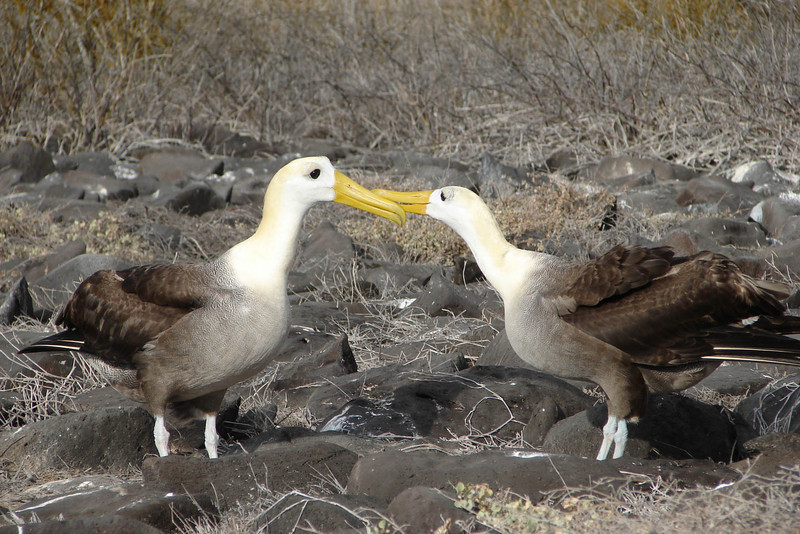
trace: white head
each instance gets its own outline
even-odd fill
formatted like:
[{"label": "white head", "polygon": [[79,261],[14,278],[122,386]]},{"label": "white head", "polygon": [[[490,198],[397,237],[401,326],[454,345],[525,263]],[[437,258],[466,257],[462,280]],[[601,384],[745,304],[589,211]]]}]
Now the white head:
[{"label": "white head", "polygon": [[503,295],[509,283],[517,284],[510,280],[511,274],[506,266],[506,256],[517,249],[506,241],[491,211],[478,195],[467,189],[456,186],[446,186],[432,191],[400,192],[381,190],[373,191],[382,197],[399,203],[406,212],[422,214],[426,214],[448,225],[460,235],[468,245],[485,276]]},{"label": "white head", "polygon": [[315,203],[323,201],[332,201],[348,205],[381,216],[401,225],[405,222],[405,213],[399,206],[372,193],[335,169],[327,157],[320,156],[296,159],[287,164],[276,173],[271,181],[265,194],[265,212],[278,207],[285,212],[292,211],[302,216]]},{"label": "white head", "polygon": [[274,175],[265,193],[263,215],[261,222],[252,236],[232,248],[225,256],[239,282],[254,291],[271,295],[276,291],[282,294],[286,293],[286,276],[294,261],[296,246],[303,218],[313,204],[324,201],[339,202],[381,216],[401,225],[405,222],[406,216],[404,210],[394,202],[382,198],[364,188],[334,168],[327,157],[307,157],[292,161],[283,167]]},{"label": "white head", "polygon": [[407,193],[384,190],[377,190],[373,191],[382,197],[399,203],[405,211],[411,213],[426,214],[448,225],[470,244],[469,236],[480,234],[487,224],[492,228],[497,228],[497,224],[493,215],[481,198],[473,192],[465,188],[456,186],[446,186],[435,190],[412,192]]}]

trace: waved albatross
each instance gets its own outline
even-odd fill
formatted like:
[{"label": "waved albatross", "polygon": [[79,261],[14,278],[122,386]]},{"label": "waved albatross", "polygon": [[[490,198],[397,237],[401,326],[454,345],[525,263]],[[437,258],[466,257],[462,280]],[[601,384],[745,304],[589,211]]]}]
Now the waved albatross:
[{"label": "waved albatross", "polygon": [[282,347],[289,327],[289,304],[287,296],[287,278],[295,256],[302,219],[313,203],[332,200],[367,211],[403,225],[406,215],[398,205],[376,196],[335,169],[326,157],[309,157],[292,161],[275,173],[265,193],[262,219],[254,234],[210,262],[201,264],[159,264],[140,266],[120,271],[99,270],[81,283],[55,321],[67,329],[21,349],[20,353],[50,351],[79,351],[121,393],[148,404],[155,418],[154,437],[159,456],[169,455],[169,433],[164,422],[167,408],[183,419],[205,417],[205,446],[210,458],[217,458],[216,416],[227,388],[260,372]]},{"label": "waved albatross", "polygon": [[779,300],[788,297],[787,285],[754,279],[743,273],[733,261],[719,254],[703,252],[687,257],[676,257],[669,247],[616,246],[597,259],[586,262],[572,262],[543,253],[521,250],[507,242],[487,205],[474,193],[460,187],[445,187],[438,190],[409,193],[375,190],[380,196],[400,203],[407,212],[426,214],[447,224],[465,240],[483,273],[503,299],[507,335],[513,349],[524,361],[544,372],[564,378],[589,380],[601,386],[608,398],[608,418],[597,460],[606,459],[613,441],[615,458],[622,457],[627,439],[627,424],[644,416],[648,391],[663,393],[687,389],[711,373],[724,360],[800,365],[800,341],[783,335],[800,332],[800,318],[784,315],[785,307]]}]

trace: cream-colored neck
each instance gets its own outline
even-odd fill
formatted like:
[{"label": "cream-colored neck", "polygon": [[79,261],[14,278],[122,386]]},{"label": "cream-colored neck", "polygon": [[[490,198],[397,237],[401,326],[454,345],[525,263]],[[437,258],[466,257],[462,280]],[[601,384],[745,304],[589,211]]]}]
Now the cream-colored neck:
[{"label": "cream-colored neck", "polygon": [[504,299],[517,285],[516,278],[517,273],[514,268],[515,258],[520,251],[506,240],[494,218],[490,216],[473,219],[469,224],[461,226],[455,229],[467,243],[484,275]]},{"label": "cream-colored neck", "polygon": [[239,281],[251,289],[281,287],[285,291],[289,272],[295,260],[296,250],[303,218],[309,206],[280,194],[280,190],[269,189],[265,196],[262,220],[252,236],[232,248],[228,253],[229,261]]}]

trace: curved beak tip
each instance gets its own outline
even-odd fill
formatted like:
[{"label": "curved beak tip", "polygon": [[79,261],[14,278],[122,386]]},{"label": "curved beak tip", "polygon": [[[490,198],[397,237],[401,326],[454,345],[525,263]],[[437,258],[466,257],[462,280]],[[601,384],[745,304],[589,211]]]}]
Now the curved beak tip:
[{"label": "curved beak tip", "polygon": [[408,213],[427,214],[427,209],[432,191],[428,190],[424,191],[406,192],[395,191],[383,189],[374,189],[373,193],[385,199],[399,204],[402,209]]},{"label": "curved beak tip", "polygon": [[380,196],[368,190],[339,171],[335,171],[335,183],[333,188],[335,192],[334,202],[342,203],[387,219],[401,226],[406,222],[406,214],[403,208],[396,203]]}]

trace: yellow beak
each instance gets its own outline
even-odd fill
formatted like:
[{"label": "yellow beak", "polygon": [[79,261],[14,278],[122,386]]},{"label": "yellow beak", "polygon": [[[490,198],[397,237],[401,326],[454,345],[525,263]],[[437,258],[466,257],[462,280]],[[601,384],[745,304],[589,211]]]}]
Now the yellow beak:
[{"label": "yellow beak", "polygon": [[426,214],[426,212],[432,190],[411,192],[403,192],[380,189],[375,189],[372,192],[381,197],[390,201],[400,204],[400,207],[406,212],[420,214]]},{"label": "yellow beak", "polygon": [[335,171],[335,181],[334,190],[336,194],[333,201],[366,211],[387,219],[401,226],[406,222],[406,214],[404,210],[394,202],[383,198],[373,193],[357,183],[339,171]]}]

